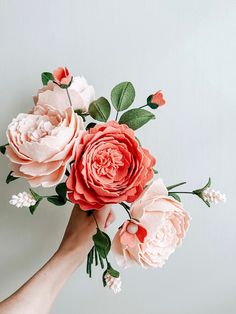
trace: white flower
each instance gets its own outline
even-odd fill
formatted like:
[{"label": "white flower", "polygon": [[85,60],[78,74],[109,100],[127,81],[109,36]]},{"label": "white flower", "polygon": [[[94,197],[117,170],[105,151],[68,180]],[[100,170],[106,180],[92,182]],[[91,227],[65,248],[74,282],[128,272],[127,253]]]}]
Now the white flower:
[{"label": "white flower", "polygon": [[115,294],[119,293],[121,290],[121,285],[122,283],[120,277],[116,278],[112,276],[107,272],[104,277],[106,283],[109,288],[112,289]]},{"label": "white flower", "polygon": [[215,190],[209,187],[205,189],[204,189],[202,193],[204,200],[209,202],[217,204],[219,202],[226,202],[226,195],[219,192],[220,191],[215,191]]},{"label": "white flower", "polygon": [[17,195],[12,195],[12,197],[10,201],[8,202],[12,205],[16,206],[17,208],[28,207],[32,206],[36,204],[36,200],[34,199],[32,195],[26,192],[22,192]]}]

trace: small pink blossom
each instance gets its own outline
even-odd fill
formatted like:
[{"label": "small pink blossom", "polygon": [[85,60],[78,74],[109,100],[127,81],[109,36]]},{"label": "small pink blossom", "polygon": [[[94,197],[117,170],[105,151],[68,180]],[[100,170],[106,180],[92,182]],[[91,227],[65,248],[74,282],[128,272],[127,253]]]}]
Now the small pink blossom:
[{"label": "small pink blossom", "polygon": [[65,85],[69,85],[70,81],[71,81],[72,77],[69,72],[69,70],[65,67],[66,68],[60,67],[59,67],[53,71],[53,76],[56,83],[60,85],[65,84]]},{"label": "small pink blossom", "polygon": [[152,95],[151,102],[153,104],[159,106],[163,106],[166,102],[164,98],[163,92],[160,89],[159,91]]}]

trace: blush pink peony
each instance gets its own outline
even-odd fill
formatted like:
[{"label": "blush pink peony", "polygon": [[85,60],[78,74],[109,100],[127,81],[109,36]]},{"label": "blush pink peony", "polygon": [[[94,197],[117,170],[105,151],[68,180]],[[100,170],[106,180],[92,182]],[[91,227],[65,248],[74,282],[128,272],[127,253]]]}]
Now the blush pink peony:
[{"label": "blush pink peony", "polygon": [[63,113],[52,107],[46,105],[42,106],[37,105],[32,114],[20,114],[12,121],[7,130],[7,134],[9,146],[7,146],[7,155],[11,162],[10,167],[16,177],[25,177],[33,188],[40,185],[46,187],[50,187],[59,183],[64,176],[67,164],[73,159],[74,155],[75,147],[79,140],[83,132],[84,128],[83,122],[81,118],[73,112],[72,108],[67,108]]},{"label": "blush pink peony", "polygon": [[121,125],[114,121],[97,125],[84,134],[79,145],[77,146],[75,160],[69,177],[67,181],[68,197],[73,203],[78,203],[83,210],[100,209],[106,204],[119,203],[123,201],[134,202],[142,192],[144,187],[153,178],[153,167],[155,163],[155,158],[151,155],[147,149],[141,147],[135,137],[134,131],[125,125]]},{"label": "blush pink peony", "polygon": [[183,208],[182,204],[173,198],[168,196],[168,192],[161,179],[158,179],[151,184],[135,202],[131,206],[131,216],[138,219],[143,226],[147,229],[147,235],[144,241],[144,243],[136,242],[136,245],[131,247],[123,243],[120,230],[117,233],[113,241],[112,247],[117,261],[120,266],[127,267],[135,263],[140,265],[145,268],[154,267],[162,267],[169,257],[182,242],[183,239],[189,226],[189,216]]},{"label": "blush pink peony", "polygon": [[[95,98],[95,94],[93,86],[89,85],[88,84],[84,77],[79,77],[73,77],[72,82],[68,89],[68,90],[74,110],[79,110],[82,112],[87,112],[90,104]],[[59,110],[64,110],[70,106],[70,104],[66,89],[63,89],[59,86],[49,80],[48,84],[38,91],[38,95],[34,97],[34,101],[36,105],[42,105],[47,104]]]}]

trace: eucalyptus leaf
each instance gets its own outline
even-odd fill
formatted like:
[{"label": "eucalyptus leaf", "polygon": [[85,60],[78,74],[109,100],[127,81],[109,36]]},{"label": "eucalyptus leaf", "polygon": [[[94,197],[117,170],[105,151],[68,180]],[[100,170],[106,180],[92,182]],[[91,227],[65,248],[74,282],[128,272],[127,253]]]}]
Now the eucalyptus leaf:
[{"label": "eucalyptus leaf", "polygon": [[47,85],[49,81],[53,81],[54,79],[53,74],[49,72],[43,72],[41,75],[41,77],[43,85]]},{"label": "eucalyptus leaf", "polygon": [[139,108],[135,108],[125,112],[121,117],[119,121],[120,124],[124,124],[128,125],[131,129],[136,130],[143,126],[144,125],[152,119],[155,119],[155,115],[148,111],[144,109]]},{"label": "eucalyptus leaf", "polygon": [[109,101],[105,98],[103,97],[101,97],[91,103],[89,107],[89,113],[92,118],[98,121],[102,122],[106,122],[110,116],[111,108]]},{"label": "eucalyptus leaf", "polygon": [[122,82],[114,87],[111,92],[111,100],[113,105],[117,111],[121,111],[125,110],[130,107],[133,102],[135,98],[135,91],[134,87],[131,82]]}]

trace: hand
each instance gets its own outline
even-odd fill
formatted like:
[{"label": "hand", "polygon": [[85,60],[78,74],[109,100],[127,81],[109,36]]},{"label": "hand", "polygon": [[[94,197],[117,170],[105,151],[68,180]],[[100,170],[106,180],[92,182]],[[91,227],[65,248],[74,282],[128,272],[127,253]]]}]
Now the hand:
[{"label": "hand", "polygon": [[[93,215],[88,216],[88,212],[80,210],[79,205],[75,205],[74,207],[68,224],[62,241],[58,250],[57,254],[65,256],[70,256],[70,258],[74,257],[77,261],[78,265],[82,264],[93,245],[92,237],[96,232],[96,226]],[[105,230],[115,219],[114,214],[110,206],[106,206],[99,211],[95,211],[94,214],[95,217],[101,230]]]}]

